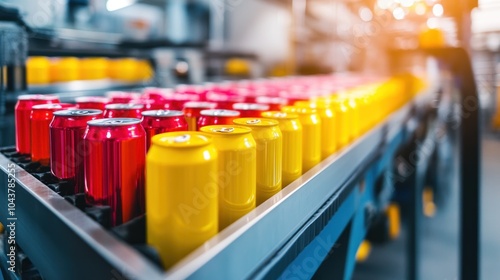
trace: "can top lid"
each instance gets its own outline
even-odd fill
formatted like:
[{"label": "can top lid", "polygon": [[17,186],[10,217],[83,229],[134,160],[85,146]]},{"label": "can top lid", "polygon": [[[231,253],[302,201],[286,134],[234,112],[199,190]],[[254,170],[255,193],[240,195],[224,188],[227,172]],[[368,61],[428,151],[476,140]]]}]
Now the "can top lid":
[{"label": "can top lid", "polygon": [[210,137],[200,132],[188,131],[181,131],[177,132],[169,132],[160,134],[153,136],[152,140],[152,144],[164,147],[185,148],[198,147],[207,145],[212,142]]},{"label": "can top lid", "polygon": [[328,109],[335,105],[333,102],[329,102],[317,100],[312,100],[314,101],[298,101],[294,103],[294,107],[306,108],[321,109]]},{"label": "can top lid", "polygon": [[277,119],[297,119],[298,117],[298,115],[294,113],[283,112],[279,111],[268,111],[270,112],[266,112],[262,113],[262,117],[266,118]]},{"label": "can top lid", "polygon": [[201,126],[200,131],[216,135],[237,135],[246,134],[251,132],[251,129],[247,127],[235,125],[211,125],[209,126],[202,127]]},{"label": "can top lid", "polygon": [[248,126],[255,127],[265,127],[276,126],[280,123],[279,122],[275,120],[262,118],[241,118],[234,120],[234,123],[238,125]]},{"label": "can top lid", "polygon": [[269,110],[269,105],[265,104],[249,103],[237,103],[233,104],[233,109],[238,110],[255,110],[264,111]]},{"label": "can top lid", "polygon": [[283,105],[287,104],[288,100],[285,98],[283,97],[259,96],[255,99],[258,103],[271,104],[279,104]]},{"label": "can top lid", "polygon": [[283,111],[289,113],[294,113],[300,115],[308,115],[317,113],[317,109],[308,107],[289,106],[286,106],[282,108]]},{"label": "can top lid", "polygon": [[105,93],[106,97],[112,98],[115,97],[124,97],[137,98],[142,94],[133,92],[117,91],[109,91]]},{"label": "can top lid", "polygon": [[131,118],[106,118],[102,119],[98,119],[89,121],[86,123],[90,126],[98,126],[109,127],[124,126],[137,124],[141,123],[141,119]]},{"label": "can top lid", "polygon": [[109,104],[105,106],[106,109],[110,109],[125,110],[134,110],[141,109],[145,106],[141,104],[123,103],[117,103],[115,104]]},{"label": "can top lid", "polygon": [[34,94],[25,94],[27,95],[22,95],[18,96],[18,100],[58,100],[58,97],[54,95],[50,95]]},{"label": "can top lid", "polygon": [[91,109],[67,109],[69,110],[65,110],[55,111],[54,114],[56,116],[72,116],[76,117],[83,116],[94,116],[102,114],[102,112],[101,110]]},{"label": "can top lid", "polygon": [[70,108],[75,106],[74,104],[66,103],[54,103],[50,104],[46,104],[34,105],[32,108],[32,110],[58,110]]},{"label": "can top lid", "polygon": [[172,110],[151,110],[142,112],[143,117],[144,116],[153,117],[173,117],[182,116],[184,115],[182,111]]},{"label": "can top lid", "polygon": [[211,102],[195,101],[191,101],[184,104],[184,108],[193,108],[208,109],[212,109],[216,107],[217,105],[217,103]]},{"label": "can top lid", "polygon": [[82,96],[80,97],[76,97],[75,100],[76,103],[90,102],[105,103],[109,103],[110,101],[110,99],[106,97],[100,96]]},{"label": "can top lid", "polygon": [[240,114],[240,112],[232,110],[223,110],[215,109],[213,110],[202,110],[200,114],[204,116],[211,116],[230,117],[238,117]]}]

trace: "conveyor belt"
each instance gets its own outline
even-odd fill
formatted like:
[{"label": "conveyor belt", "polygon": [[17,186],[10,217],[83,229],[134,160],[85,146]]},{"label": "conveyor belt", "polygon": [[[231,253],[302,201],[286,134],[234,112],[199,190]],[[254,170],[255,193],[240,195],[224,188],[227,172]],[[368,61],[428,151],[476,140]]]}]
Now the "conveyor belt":
[{"label": "conveyor belt", "polygon": [[[355,215],[358,209],[353,194],[360,174],[367,180],[379,165],[380,155],[391,155],[417,121],[419,114],[432,99],[432,91],[419,95],[412,101],[388,117],[386,121],[377,126],[346,148],[331,156],[306,173],[279,193],[227,228],[165,273],[136,250],[117,238],[35,178],[16,165],[16,205],[17,241],[44,277],[48,279],[109,279],[121,277],[136,279],[184,278],[201,279],[217,275],[217,279],[239,279],[251,277],[263,278],[279,276],[287,266],[293,263],[322,230],[333,224],[339,234],[347,225],[356,226],[348,221],[352,218],[358,220],[364,216]],[[0,154],[0,182],[7,182],[7,173],[12,162]],[[0,222],[8,222],[7,208],[3,207],[0,211]],[[0,200],[7,201],[6,186],[0,189]]]}]

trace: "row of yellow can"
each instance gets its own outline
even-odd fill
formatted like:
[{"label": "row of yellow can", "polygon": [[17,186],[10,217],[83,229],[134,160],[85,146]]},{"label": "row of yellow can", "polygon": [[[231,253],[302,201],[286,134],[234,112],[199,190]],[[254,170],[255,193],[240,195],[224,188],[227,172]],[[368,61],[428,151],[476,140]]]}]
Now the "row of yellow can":
[{"label": "row of yellow can", "polygon": [[202,127],[200,132],[172,132],[154,136],[146,161],[146,189],[147,237],[148,243],[157,249],[167,269],[200,245],[271,197],[327,157],[344,147],[374,126],[413,97],[419,86],[409,87],[408,79],[396,78],[383,83],[358,87],[348,91],[306,101],[300,101],[293,105],[284,107],[281,112],[264,112],[261,118],[243,118],[234,120],[234,125],[219,125]]},{"label": "row of yellow can", "polygon": [[100,58],[81,58],[69,57],[59,58],[37,57],[29,57],[26,64],[27,82],[31,85],[39,85],[57,82],[63,82],[83,80],[114,79],[129,82],[133,82],[152,79],[154,72],[149,61],[131,58],[114,59]]}]

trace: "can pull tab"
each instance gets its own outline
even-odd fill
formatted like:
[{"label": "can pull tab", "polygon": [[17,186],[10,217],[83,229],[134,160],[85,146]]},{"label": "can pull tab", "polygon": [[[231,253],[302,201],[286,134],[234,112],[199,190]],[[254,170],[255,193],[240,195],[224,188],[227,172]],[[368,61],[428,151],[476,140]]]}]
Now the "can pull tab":
[{"label": "can pull tab", "polygon": [[91,113],[90,111],[86,110],[78,110],[74,111],[71,111],[70,114],[73,115],[87,115]]},{"label": "can pull tab", "polygon": [[277,112],[279,113],[275,113],[274,116],[278,118],[282,118],[287,116],[286,113],[282,112]]},{"label": "can pull tab", "polygon": [[215,132],[227,133],[230,133],[234,131],[234,128],[230,127],[222,127],[224,128],[216,129]]},{"label": "can pull tab", "polygon": [[126,121],[118,119],[114,120],[113,119],[111,120],[106,121],[106,124],[121,124],[126,123]]},{"label": "can pull tab", "polygon": [[191,136],[186,134],[184,135],[178,136],[173,139],[173,142],[178,143],[184,143],[188,141],[189,141],[190,137]]},{"label": "can pull tab", "polygon": [[157,110],[156,115],[157,116],[165,116],[169,115],[169,110]]},{"label": "can pull tab", "polygon": [[225,113],[225,111],[223,110],[215,110],[213,114],[215,116],[223,116]]},{"label": "can pull tab", "polygon": [[262,121],[258,119],[252,119],[254,120],[249,120],[245,123],[250,124],[258,124]]}]

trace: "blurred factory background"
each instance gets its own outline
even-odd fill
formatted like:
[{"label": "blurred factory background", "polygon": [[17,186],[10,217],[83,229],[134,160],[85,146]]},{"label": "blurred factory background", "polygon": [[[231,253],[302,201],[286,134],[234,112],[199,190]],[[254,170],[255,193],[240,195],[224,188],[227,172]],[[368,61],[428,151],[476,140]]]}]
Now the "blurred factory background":
[{"label": "blurred factory background", "polygon": [[[500,115],[496,116],[500,92],[500,0],[240,0],[0,0],[0,62],[2,69],[0,79],[0,147],[14,144],[13,106],[19,93],[55,93],[64,101],[106,90],[132,90],[149,86],[174,87],[185,84],[199,85],[212,82],[282,76],[336,73],[394,74],[406,71],[424,73],[433,62],[418,53],[407,55],[419,47],[464,46],[471,55],[479,93],[487,137],[484,155],[488,163],[484,211],[492,214],[498,191],[488,187],[498,182],[493,175],[498,169],[498,141],[493,141],[496,132],[489,131],[490,125],[500,127]],[[431,214],[435,219],[426,221],[423,255],[425,272],[422,279],[456,279],[458,271],[455,258],[458,235],[457,197],[455,192],[439,213]],[[399,255],[404,249],[404,230],[402,237],[391,245],[373,246],[372,253],[357,268],[353,279],[402,279],[404,272]],[[492,217],[486,216],[484,230],[488,240],[482,279],[495,279],[500,261],[499,229]],[[393,262],[392,267],[381,268],[380,262]]]}]

